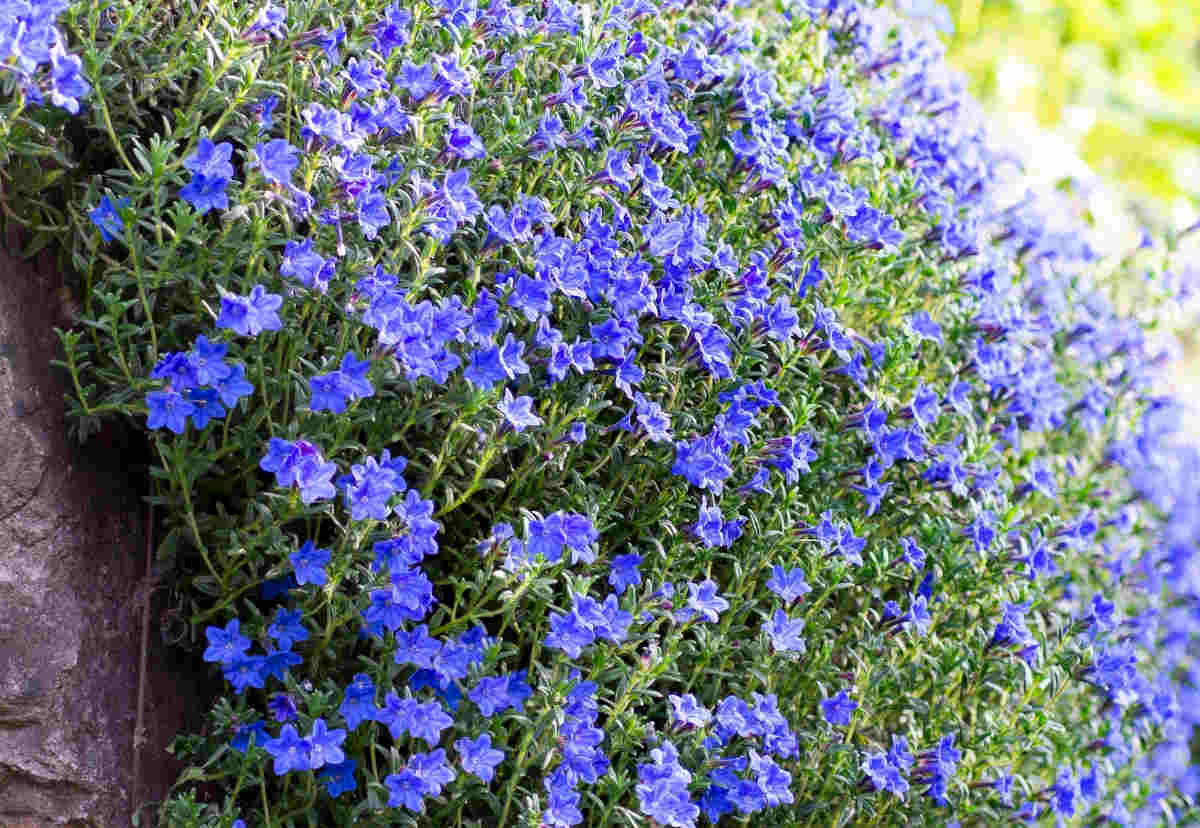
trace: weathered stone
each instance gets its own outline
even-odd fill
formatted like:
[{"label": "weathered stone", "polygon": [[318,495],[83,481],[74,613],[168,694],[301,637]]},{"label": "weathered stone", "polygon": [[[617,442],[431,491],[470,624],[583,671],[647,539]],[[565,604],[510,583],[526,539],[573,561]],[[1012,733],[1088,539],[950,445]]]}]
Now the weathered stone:
[{"label": "weathered stone", "polygon": [[0,248],[0,826],[126,826],[137,803],[161,799],[176,769],[164,749],[178,728],[184,710],[162,665],[160,637],[155,624],[144,720],[147,739],[142,749],[140,790],[133,791],[133,735],[137,701],[141,625],[135,598],[145,564],[145,514],[122,461],[114,427],[92,437],[84,454],[67,440],[62,380],[49,364],[61,352],[53,326],[67,327],[57,292],[63,281],[45,255],[34,266],[2,252],[17,249],[11,236]]}]

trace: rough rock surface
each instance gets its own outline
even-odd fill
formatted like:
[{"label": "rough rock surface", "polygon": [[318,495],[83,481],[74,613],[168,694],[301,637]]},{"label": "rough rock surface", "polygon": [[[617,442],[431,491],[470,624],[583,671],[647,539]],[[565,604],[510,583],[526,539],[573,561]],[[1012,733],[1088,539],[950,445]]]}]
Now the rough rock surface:
[{"label": "rough rock surface", "polygon": [[[12,236],[0,242],[0,827],[19,828],[50,826],[127,826],[137,804],[162,799],[175,770],[165,748],[179,728],[185,707],[167,667],[157,623],[152,628],[139,790],[133,790],[133,743],[141,640],[138,589],[145,567],[145,514],[124,463],[116,428],[106,428],[81,449],[67,439],[61,375],[48,364],[60,352],[53,326],[68,327],[58,292],[63,282],[47,255],[26,263],[5,252],[18,249]],[[140,824],[151,824],[152,808]]]}]

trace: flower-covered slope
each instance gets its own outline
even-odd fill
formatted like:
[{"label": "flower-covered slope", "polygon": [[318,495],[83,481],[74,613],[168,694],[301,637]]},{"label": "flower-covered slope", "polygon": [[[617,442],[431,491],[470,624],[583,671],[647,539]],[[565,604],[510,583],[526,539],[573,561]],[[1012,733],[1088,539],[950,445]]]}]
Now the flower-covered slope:
[{"label": "flower-covered slope", "polygon": [[[1171,437],[1172,404],[1148,392],[1155,355],[1139,322],[1119,314],[1096,284],[1085,228],[1054,232],[1045,217],[1062,203],[995,203],[994,184],[1008,157],[990,145],[932,30],[914,28],[886,8],[841,1],[722,7],[677,2],[360,4],[356,17],[268,5],[236,28],[266,56],[304,57],[307,80],[188,146],[179,198],[213,227],[214,243],[191,263],[221,307],[191,347],[159,358],[144,403],[161,444],[203,453],[220,422],[258,435],[253,461],[270,485],[247,495],[287,534],[248,527],[235,540],[265,552],[204,561],[220,586],[262,586],[251,606],[208,628],[205,654],[235,689],[220,716],[235,729],[223,772],[236,792],[249,772],[262,789],[228,799],[225,815],[319,809],[344,822],[373,809],[506,825],[703,824],[751,815],[760,824],[990,824],[1047,817],[1141,825],[1188,811],[1200,777],[1190,761],[1200,508],[1194,451]],[[106,242],[127,239],[138,209],[106,199],[94,219]],[[241,257],[234,210],[252,213],[261,250]]]}]

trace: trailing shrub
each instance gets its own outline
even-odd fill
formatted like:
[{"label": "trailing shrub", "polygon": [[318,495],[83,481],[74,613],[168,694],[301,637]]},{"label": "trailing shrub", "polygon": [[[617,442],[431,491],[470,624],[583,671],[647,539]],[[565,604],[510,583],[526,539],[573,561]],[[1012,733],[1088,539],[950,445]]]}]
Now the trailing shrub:
[{"label": "trailing shrub", "polygon": [[[573,3],[264,3],[132,0],[120,5],[8,4],[3,25],[55,12],[90,84],[78,120],[35,107],[36,66],[13,82],[1,150],[30,173],[11,198],[40,211],[30,230],[57,235],[80,278],[81,325],[61,332],[80,440],[104,417],[133,418],[153,441],[159,563],[204,669],[226,682],[204,729],[174,744],[191,765],[156,816],[169,826],[412,825],[994,825],[1018,820],[1132,824],[1194,819],[1195,630],[1198,454],[1174,433],[1179,407],[1153,393],[1152,307],[1121,312],[1110,299],[1081,221],[1060,221],[1068,203],[998,202],[1003,165],[932,32],[881,7],[839,0],[715,7],[667,0]],[[30,155],[28,134],[61,135],[55,170]]]}]

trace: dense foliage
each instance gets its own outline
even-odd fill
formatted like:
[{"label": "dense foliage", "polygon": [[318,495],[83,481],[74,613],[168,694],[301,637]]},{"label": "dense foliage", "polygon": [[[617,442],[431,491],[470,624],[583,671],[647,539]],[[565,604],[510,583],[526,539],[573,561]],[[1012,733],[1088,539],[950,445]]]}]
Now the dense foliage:
[{"label": "dense foliage", "polygon": [[[201,732],[180,736],[174,750],[193,764],[156,815],[163,825],[994,825],[1011,821],[1140,824],[1194,819],[1195,634],[1200,584],[1200,454],[1176,434],[1181,408],[1153,394],[1153,305],[1118,314],[1069,203],[996,203],[1007,156],[991,146],[933,31],[856,0],[720,6],[679,2],[327,2],[9,3],[0,7],[7,101],[0,139],[10,219],[28,225],[35,246],[57,240],[80,278],[79,325],[61,333],[79,439],[109,416],[134,422],[150,439],[159,561],[189,628],[184,641],[225,688]],[[55,18],[80,61],[63,84]],[[36,30],[58,43],[44,62],[26,44]],[[1134,250],[1126,264],[1164,267],[1158,253]],[[77,118],[49,106],[78,98]]]}]

